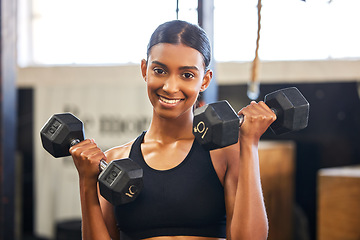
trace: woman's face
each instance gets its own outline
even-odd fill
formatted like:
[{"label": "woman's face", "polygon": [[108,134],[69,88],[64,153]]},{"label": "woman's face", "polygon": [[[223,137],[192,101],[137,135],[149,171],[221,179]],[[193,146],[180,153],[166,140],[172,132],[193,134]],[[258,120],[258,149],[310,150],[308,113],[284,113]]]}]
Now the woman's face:
[{"label": "woman's face", "polygon": [[147,84],[147,88],[149,99],[153,106],[155,113],[162,117],[171,118],[175,118],[180,116],[186,112],[191,112],[193,106],[197,99],[199,92],[205,90],[209,84],[213,73],[210,71],[205,72],[202,54],[193,48],[180,44],[173,44],[161,43],[152,47],[147,63],[144,59],[141,66],[143,76]]}]

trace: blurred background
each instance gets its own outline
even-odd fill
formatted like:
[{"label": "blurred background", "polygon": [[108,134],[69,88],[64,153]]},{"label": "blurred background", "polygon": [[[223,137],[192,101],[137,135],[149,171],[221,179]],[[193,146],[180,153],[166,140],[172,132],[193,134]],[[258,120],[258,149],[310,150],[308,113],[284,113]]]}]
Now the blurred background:
[{"label": "blurred background", "polygon": [[[278,137],[269,130],[263,136],[260,150],[262,179],[270,226],[269,239],[360,239],[358,227],[360,223],[360,100],[360,36],[357,29],[360,23],[360,2],[356,0],[246,0],[86,0],[0,0],[1,4],[1,96],[1,133],[0,192],[1,196],[0,223],[0,239],[59,239],[60,232],[70,233],[66,239],[75,239],[79,231],[80,205],[77,174],[71,158],[55,159],[42,148],[39,131],[53,113],[72,112],[84,122],[86,137],[95,139],[103,150],[125,143],[136,137],[149,126],[152,110],[140,72],[140,60],[146,57],[146,47],[151,34],[159,24],[169,20],[178,19],[198,24],[206,30],[212,42],[214,79],[203,98],[206,103],[227,99],[237,112],[254,98],[261,101],[267,93],[285,87],[296,86],[310,102],[310,115],[308,128]],[[248,94],[253,82],[260,89],[253,95]],[[267,154],[276,150],[280,150],[275,154]]]}]

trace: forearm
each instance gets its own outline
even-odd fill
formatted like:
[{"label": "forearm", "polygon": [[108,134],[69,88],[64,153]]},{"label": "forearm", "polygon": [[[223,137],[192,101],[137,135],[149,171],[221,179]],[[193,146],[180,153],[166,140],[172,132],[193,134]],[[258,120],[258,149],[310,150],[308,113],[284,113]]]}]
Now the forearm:
[{"label": "forearm", "polygon": [[231,229],[232,239],[266,239],[268,231],[268,224],[261,186],[260,175],[258,151],[257,144],[249,143],[245,141],[240,141],[240,159],[238,181]]},{"label": "forearm", "polygon": [[81,200],[82,222],[82,236],[84,240],[89,240],[94,239],[98,240],[107,239],[111,239],[106,226],[102,213],[98,197],[97,188],[97,181],[90,181],[80,180],[80,196]]}]

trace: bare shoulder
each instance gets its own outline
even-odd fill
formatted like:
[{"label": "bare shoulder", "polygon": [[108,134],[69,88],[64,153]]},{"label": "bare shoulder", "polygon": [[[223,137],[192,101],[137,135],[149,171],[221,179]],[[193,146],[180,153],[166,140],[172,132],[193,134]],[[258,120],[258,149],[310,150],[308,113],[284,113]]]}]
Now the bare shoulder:
[{"label": "bare shoulder", "polygon": [[125,158],[129,157],[130,152],[132,144],[133,144],[135,140],[132,141],[127,143],[119,146],[114,147],[106,151],[105,154],[109,162],[113,160]]}]

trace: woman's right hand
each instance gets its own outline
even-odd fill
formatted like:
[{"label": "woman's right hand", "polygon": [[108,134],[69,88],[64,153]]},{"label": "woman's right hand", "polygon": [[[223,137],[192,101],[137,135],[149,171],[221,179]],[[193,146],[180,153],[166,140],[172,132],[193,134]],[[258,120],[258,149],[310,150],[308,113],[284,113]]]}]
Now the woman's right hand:
[{"label": "woman's right hand", "polygon": [[97,180],[98,176],[100,172],[99,168],[100,160],[102,159],[106,161],[107,160],[105,155],[102,151],[93,140],[87,139],[75,145],[69,149],[70,154],[71,154],[79,175],[79,178],[82,179]]}]

